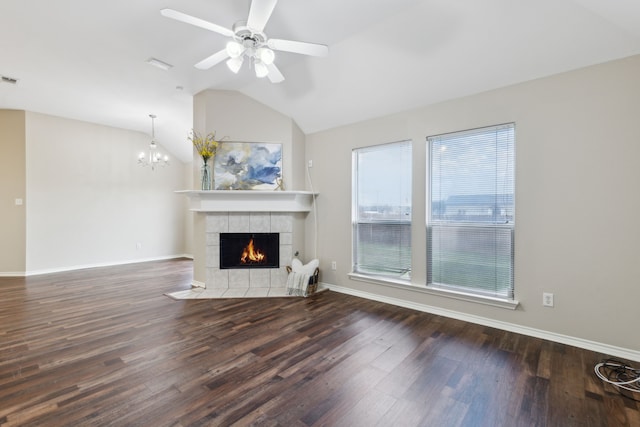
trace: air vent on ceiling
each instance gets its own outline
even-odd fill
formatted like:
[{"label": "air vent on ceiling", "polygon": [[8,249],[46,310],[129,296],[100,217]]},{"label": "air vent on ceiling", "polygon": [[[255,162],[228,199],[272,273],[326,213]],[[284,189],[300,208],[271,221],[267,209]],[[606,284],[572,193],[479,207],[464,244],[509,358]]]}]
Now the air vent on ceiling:
[{"label": "air vent on ceiling", "polygon": [[152,57],[148,59],[145,61],[149,64],[166,71],[170,69],[174,66],[158,59]]},{"label": "air vent on ceiling", "polygon": [[2,82],[7,83],[13,84],[17,84],[18,80],[18,79],[10,77],[4,76],[0,76]]}]

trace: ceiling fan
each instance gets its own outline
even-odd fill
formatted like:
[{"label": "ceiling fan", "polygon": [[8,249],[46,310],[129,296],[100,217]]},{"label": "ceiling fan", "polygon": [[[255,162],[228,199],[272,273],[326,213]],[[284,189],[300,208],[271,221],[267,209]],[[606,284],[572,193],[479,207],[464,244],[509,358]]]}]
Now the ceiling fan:
[{"label": "ceiling fan", "polygon": [[215,32],[231,38],[225,48],[195,64],[196,68],[206,70],[225,60],[228,67],[235,73],[239,71],[245,59],[249,58],[257,77],[261,78],[267,76],[272,83],[278,83],[284,80],[284,77],[274,63],[275,56],[274,51],[282,51],[320,57],[328,55],[328,49],[326,45],[279,39],[269,39],[263,31],[275,7],[277,0],[252,0],[247,21],[238,21],[229,29],[175,10],[166,8],[160,11],[161,15],[182,22]]}]

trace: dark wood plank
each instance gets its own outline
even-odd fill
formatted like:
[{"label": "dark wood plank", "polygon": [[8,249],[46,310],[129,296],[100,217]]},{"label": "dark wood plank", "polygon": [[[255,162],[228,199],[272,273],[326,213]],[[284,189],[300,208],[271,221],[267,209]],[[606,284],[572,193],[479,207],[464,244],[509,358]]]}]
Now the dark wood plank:
[{"label": "dark wood plank", "polygon": [[0,278],[0,426],[90,426],[392,426],[633,426],[640,425],[640,406],[594,376],[593,367],[604,355],[525,336],[331,292],[303,299],[172,300],[162,294],[188,288],[191,279],[192,261],[181,259],[19,278]]}]

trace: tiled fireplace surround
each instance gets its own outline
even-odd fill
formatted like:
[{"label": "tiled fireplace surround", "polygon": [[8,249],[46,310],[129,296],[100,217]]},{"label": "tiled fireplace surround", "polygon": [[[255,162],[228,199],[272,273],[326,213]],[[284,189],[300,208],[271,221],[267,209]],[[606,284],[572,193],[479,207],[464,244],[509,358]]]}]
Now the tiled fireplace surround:
[{"label": "tiled fireplace surround", "polygon": [[[206,289],[230,290],[226,293],[242,293],[245,297],[247,292],[257,296],[265,296],[276,293],[281,294],[285,287],[287,278],[286,266],[290,264],[293,254],[293,214],[288,212],[207,212],[205,221],[206,233]],[[248,233],[247,232],[266,233],[279,233],[280,244],[279,249],[280,268],[238,269],[220,269],[220,233]],[[239,292],[232,292],[235,288]]]},{"label": "tiled fireplace surround", "polygon": [[[203,221],[198,221],[202,228],[195,232],[205,232],[206,239],[199,240],[204,247],[194,248],[195,253],[205,262],[194,264],[194,277],[201,277],[193,281],[193,287],[188,297],[205,298],[267,297],[286,296],[286,283],[288,274],[286,270],[295,252],[304,248],[304,218],[311,210],[316,193],[305,191],[238,191],[220,190],[206,191],[182,190],[175,192],[188,197],[190,210],[198,215],[204,216]],[[220,269],[220,233],[233,233],[262,232],[279,233],[279,268],[235,269]]]}]

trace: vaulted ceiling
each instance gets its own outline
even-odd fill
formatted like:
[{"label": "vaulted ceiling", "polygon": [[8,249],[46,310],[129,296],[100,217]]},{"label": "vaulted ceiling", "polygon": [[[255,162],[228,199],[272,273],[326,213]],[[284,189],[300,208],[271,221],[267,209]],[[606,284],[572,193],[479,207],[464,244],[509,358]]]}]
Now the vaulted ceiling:
[{"label": "vaulted ceiling", "polygon": [[[277,51],[275,61],[286,80],[278,85],[257,77],[246,65],[235,75],[222,63],[206,71],[196,69],[193,65],[224,47],[228,39],[222,35],[160,16],[159,9],[172,8],[228,28],[248,15],[251,0],[55,0],[0,0],[0,75],[18,79],[17,84],[0,82],[0,108],[29,110],[150,133],[150,113],[156,114],[156,135],[159,143],[183,161],[191,160],[191,149],[185,139],[192,125],[192,95],[207,89],[236,90],[293,118],[306,134],[405,110],[640,53],[640,1],[631,0],[279,0],[265,30],[269,37],[328,44],[330,54],[322,59]],[[173,65],[167,72],[145,63],[151,57]]]}]

